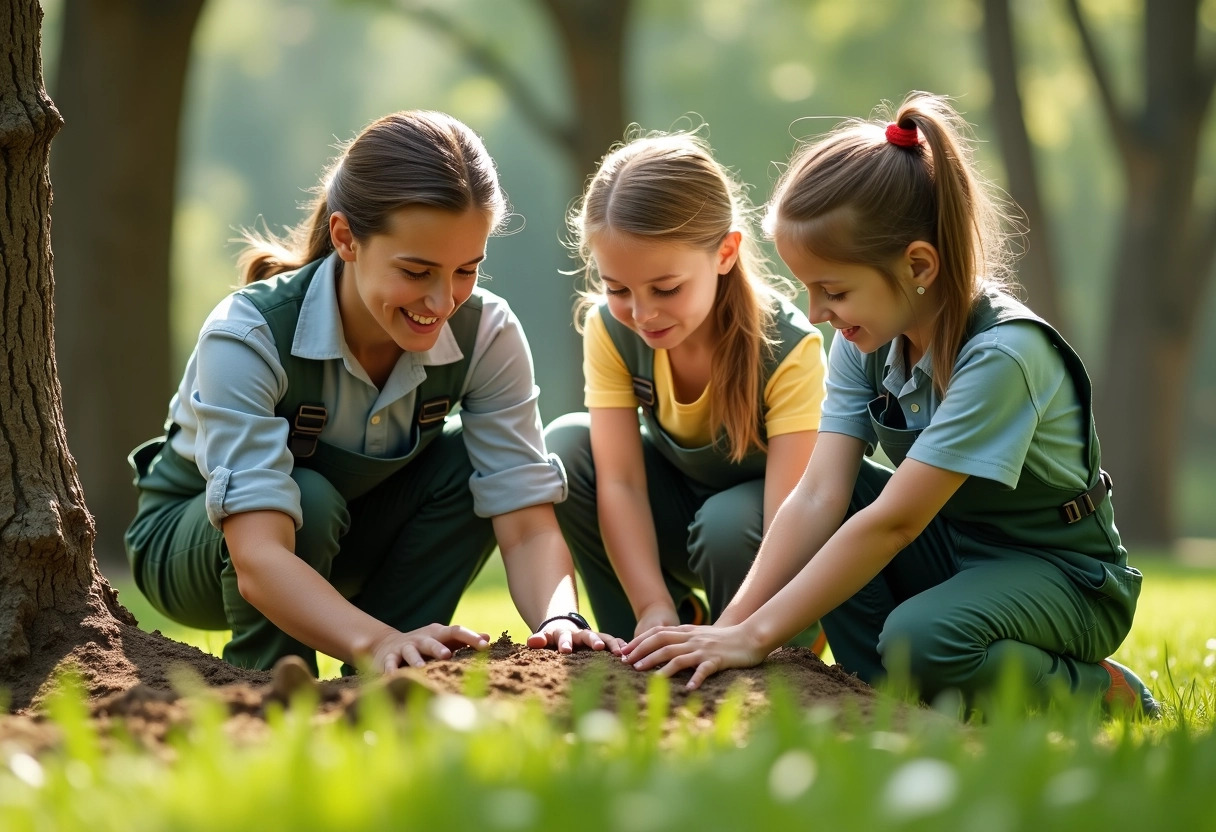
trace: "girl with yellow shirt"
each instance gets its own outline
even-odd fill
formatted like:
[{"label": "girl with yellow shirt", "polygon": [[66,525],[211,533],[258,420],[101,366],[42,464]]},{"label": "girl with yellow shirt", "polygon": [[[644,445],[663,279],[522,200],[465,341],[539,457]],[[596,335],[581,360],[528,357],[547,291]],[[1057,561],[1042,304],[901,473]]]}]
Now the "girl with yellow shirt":
[{"label": "girl with yellow shirt", "polygon": [[[656,626],[709,622],[732,599],[751,565],[770,520],[803,473],[815,442],[825,390],[822,336],[790,301],[792,285],[771,275],[756,244],[743,191],[699,137],[684,133],[639,137],[608,153],[568,221],[588,282],[578,309],[584,332],[585,413],[563,415],[546,430],[546,446],[563,460],[569,478],[569,498],[556,506],[559,521],[587,590],[600,630],[628,638]],[[704,590],[709,610],[693,590]]]}]

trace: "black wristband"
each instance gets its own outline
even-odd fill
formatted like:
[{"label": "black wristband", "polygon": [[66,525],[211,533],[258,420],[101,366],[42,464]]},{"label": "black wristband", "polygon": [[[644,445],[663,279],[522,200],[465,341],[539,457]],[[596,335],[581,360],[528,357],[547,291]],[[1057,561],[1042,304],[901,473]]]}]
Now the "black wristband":
[{"label": "black wristband", "polygon": [[550,623],[557,620],[568,620],[576,624],[581,630],[591,630],[589,622],[577,612],[570,612],[563,614],[555,615],[541,622],[537,628],[537,632],[541,631]]}]

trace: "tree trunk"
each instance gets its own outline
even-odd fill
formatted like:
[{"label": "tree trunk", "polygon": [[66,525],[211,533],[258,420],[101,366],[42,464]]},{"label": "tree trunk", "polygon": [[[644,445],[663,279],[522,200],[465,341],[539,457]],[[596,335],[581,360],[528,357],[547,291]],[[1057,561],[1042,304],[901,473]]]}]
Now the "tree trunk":
[{"label": "tree trunk", "polygon": [[1166,547],[1175,541],[1175,496],[1186,390],[1198,338],[1200,303],[1213,272],[1210,237],[1214,229],[1211,212],[1201,211],[1194,196],[1200,145],[1216,72],[1211,61],[1202,59],[1197,51],[1198,3],[1192,1],[1147,4],[1144,13],[1145,95],[1142,110],[1123,119],[1127,200],[1121,224],[1114,279],[1114,305],[1107,338],[1108,361],[1103,382],[1098,388],[1097,411],[1101,419],[1106,463],[1115,480],[1119,528],[1128,541]]},{"label": "tree trunk", "polygon": [[56,99],[67,123],[55,146],[51,167],[58,198],[54,209],[58,322],[56,336],[64,394],[64,413],[85,493],[96,518],[98,558],[107,563],[122,562],[122,534],[134,513],[135,495],[125,457],[130,448],[159,431],[172,385],[169,298],[170,255],[181,114],[190,41],[204,0],[112,0],[66,3]]},{"label": "tree trunk", "polygon": [[8,685],[50,633],[102,610],[115,624],[117,615],[133,623],[98,570],[92,556],[93,526],[67,446],[53,350],[49,349],[53,330],[53,287],[49,213],[51,193],[48,165],[50,143],[63,121],[43,89],[39,43],[41,9],[36,0],[12,0],[12,14],[0,16],[0,51],[13,58],[0,64],[0,150],[0,175],[6,195],[4,221],[0,226],[4,295],[3,339],[7,360],[0,367],[0,521],[0,682]]},{"label": "tree trunk", "polygon": [[[1216,61],[1198,50],[1199,0],[1145,3],[1143,31],[1143,104],[1134,109],[1122,103],[1077,0],[1065,1],[1090,71],[1109,136],[1121,160],[1126,186],[1126,201],[1118,229],[1104,376],[1095,383],[1095,415],[1102,439],[1103,464],[1114,476],[1118,526],[1126,541],[1165,548],[1175,542],[1175,499],[1187,383],[1195,356],[1202,305],[1216,258],[1216,210],[1200,208],[1195,193],[1200,144],[1216,78]],[[985,35],[991,64],[1004,154],[1015,199],[1026,200],[1013,186],[1033,187],[1033,173],[1017,134],[1025,129],[1012,123],[1018,98],[1016,65],[1005,41],[1009,29],[1007,0],[985,0]],[[1022,205],[1030,215],[1032,203]]]},{"label": "tree trunk", "polygon": [[631,8],[631,0],[544,0],[543,4],[557,28],[569,72],[574,113],[566,151],[579,183],[594,171],[597,163],[613,143],[622,140],[625,127],[624,62],[626,28]]},{"label": "tree trunk", "polygon": [[4,207],[0,215],[0,334],[6,359],[0,363],[0,696],[16,711],[37,703],[46,682],[67,662],[79,671],[89,693],[96,697],[141,683],[168,690],[170,665],[186,662],[215,684],[258,676],[238,670],[193,648],[139,630],[99,570],[93,556],[94,528],[67,443],[53,344],[53,285],[50,221],[51,191],[48,164],[51,141],[63,121],[43,88],[40,51],[41,8],[37,0],[8,0],[6,14],[0,16],[0,77],[0,179]]},{"label": "tree trunk", "polygon": [[1059,305],[1059,286],[1056,272],[1052,230],[1043,207],[1034,156],[1025,121],[1021,95],[1017,82],[1017,64],[1014,34],[1008,0],[984,0],[983,26],[985,49],[994,88],[1000,92],[994,96],[993,108],[998,138],[1006,171],[1007,190],[1024,215],[1026,224],[1025,251],[1017,265],[1018,278],[1026,291],[1027,301],[1032,308],[1067,335],[1068,328]]}]

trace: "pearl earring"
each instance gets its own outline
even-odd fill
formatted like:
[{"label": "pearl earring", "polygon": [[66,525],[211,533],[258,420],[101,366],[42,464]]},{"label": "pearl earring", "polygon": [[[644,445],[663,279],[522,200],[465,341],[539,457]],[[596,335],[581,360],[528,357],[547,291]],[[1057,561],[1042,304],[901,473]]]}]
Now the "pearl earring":
[{"label": "pearl earring", "polygon": [[917,295],[924,295],[927,289],[923,286],[917,286],[916,291]]}]

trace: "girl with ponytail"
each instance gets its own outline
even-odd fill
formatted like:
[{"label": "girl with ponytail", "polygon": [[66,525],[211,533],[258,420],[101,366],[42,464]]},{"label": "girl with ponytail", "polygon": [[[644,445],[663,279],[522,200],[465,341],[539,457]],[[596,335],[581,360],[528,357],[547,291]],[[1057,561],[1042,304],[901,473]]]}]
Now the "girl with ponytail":
[{"label": "girl with ponytail", "polygon": [[758,549],[763,530],[802,473],[814,445],[823,391],[824,364],[821,335],[788,300],[757,248],[742,190],[698,136],[685,133],[636,137],[606,155],[568,222],[588,285],[581,304],[587,413],[566,415],[547,428],[546,443],[562,459],[569,477],[569,498],[558,507],[558,517],[600,625],[612,633],[633,635],[657,626],[713,620],[735,594]]},{"label": "girl with ponytail", "polygon": [[516,607],[532,631],[529,647],[619,649],[619,640],[592,632],[578,612],[573,566],[552,509],[566,492],[561,466],[544,452],[530,352],[517,320],[503,300],[476,285],[488,238],[508,213],[494,164],[476,133],[442,112],[408,111],[383,117],[362,130],[326,172],[309,215],[285,240],[250,235],[241,263],[243,288],[226,298],[207,319],[168,412],[166,436],[147,442],[130,455],[141,497],[125,542],[137,585],[160,612],[191,627],[232,630],[223,658],[242,667],[266,668],[295,655],[315,674],[317,651],[381,672],[449,656],[458,647],[488,648],[488,635],[450,624],[457,602],[498,542]]},{"label": "girl with ponytail", "polygon": [[[836,660],[871,683],[893,672],[907,675],[926,700],[951,691],[972,704],[1012,669],[1035,698],[1063,697],[1152,717],[1159,708],[1142,680],[1109,657],[1130,629],[1141,582],[1114,526],[1110,477],[1102,469],[1088,377],[1077,354],[1050,325],[1009,294],[1004,280],[1008,259],[996,201],[975,171],[961,118],[942,97],[915,92],[887,118],[850,122],[797,152],[777,186],[765,220],[779,254],[809,293],[810,320],[834,327],[820,435],[805,475],[778,512],[743,587],[712,627],[650,629],[626,645],[626,662],[670,675],[690,668],[692,688],[722,668],[752,665],[807,624],[821,618]],[[894,472],[867,459],[877,444],[896,465]]]}]

